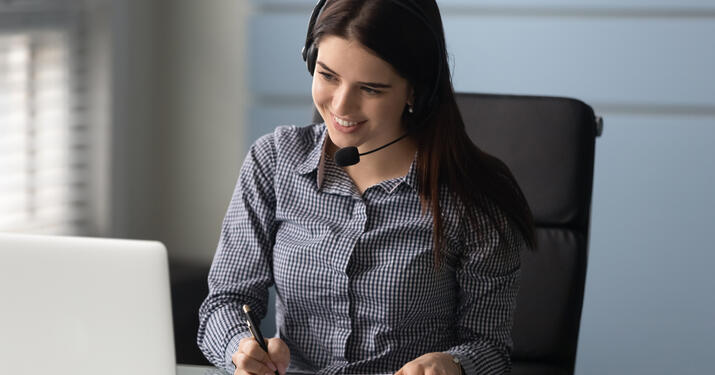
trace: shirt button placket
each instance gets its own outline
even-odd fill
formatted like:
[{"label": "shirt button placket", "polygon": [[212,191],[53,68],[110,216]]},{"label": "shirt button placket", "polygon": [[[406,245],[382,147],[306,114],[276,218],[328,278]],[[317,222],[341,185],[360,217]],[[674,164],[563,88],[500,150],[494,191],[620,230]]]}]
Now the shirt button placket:
[{"label": "shirt button placket", "polygon": [[340,234],[339,251],[334,252],[335,256],[334,260],[335,274],[333,288],[333,309],[335,321],[335,330],[333,333],[333,356],[334,361],[346,362],[346,355],[345,351],[348,338],[352,332],[352,323],[350,315],[349,282],[349,278],[347,274],[347,268],[350,260],[353,255],[358,240],[360,236],[364,231],[366,218],[365,209],[365,205],[362,199],[356,199],[353,205],[352,216],[348,223],[344,226],[344,231]]}]

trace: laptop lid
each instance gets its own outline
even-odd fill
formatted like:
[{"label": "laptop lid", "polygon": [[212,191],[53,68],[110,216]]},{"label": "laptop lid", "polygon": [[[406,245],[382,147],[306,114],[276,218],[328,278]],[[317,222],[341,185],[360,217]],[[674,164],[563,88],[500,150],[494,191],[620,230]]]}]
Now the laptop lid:
[{"label": "laptop lid", "polygon": [[69,374],[174,375],[176,366],[174,347],[167,253],[161,242],[147,241],[6,234],[0,234],[0,374]]}]

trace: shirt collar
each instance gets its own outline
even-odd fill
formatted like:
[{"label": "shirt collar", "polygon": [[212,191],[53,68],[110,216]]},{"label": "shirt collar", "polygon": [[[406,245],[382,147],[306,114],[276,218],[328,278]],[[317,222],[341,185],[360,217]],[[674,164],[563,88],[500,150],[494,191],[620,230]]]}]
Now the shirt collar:
[{"label": "shirt collar", "polygon": [[409,170],[407,174],[402,177],[384,181],[379,184],[384,189],[386,193],[390,194],[394,192],[403,182],[412,188],[417,193],[416,183],[417,179],[416,177],[417,173],[417,152],[414,157]]},{"label": "shirt collar", "polygon": [[317,169],[322,162],[322,156],[324,152],[326,145],[326,136],[327,132],[324,124],[320,124],[320,133],[318,137],[318,140],[303,162],[297,166],[296,172],[302,175],[307,174]]}]

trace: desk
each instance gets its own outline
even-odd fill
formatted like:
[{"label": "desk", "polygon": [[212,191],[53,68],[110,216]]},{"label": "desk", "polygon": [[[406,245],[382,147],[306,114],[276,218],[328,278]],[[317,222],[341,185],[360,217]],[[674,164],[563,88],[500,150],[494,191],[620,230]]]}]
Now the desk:
[{"label": "desk", "polygon": [[[184,365],[177,365],[176,375],[233,375],[225,371],[214,367],[208,366]],[[309,374],[310,373],[289,372],[287,375]]]},{"label": "desk", "polygon": [[227,372],[223,370],[213,367],[208,366],[186,365],[178,364],[176,371],[176,375],[232,375]]}]

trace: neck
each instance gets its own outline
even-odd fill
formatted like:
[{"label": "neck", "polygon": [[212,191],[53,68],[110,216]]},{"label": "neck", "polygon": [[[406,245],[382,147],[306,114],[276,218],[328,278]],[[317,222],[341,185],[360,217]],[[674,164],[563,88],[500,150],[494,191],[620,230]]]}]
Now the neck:
[{"label": "neck", "polygon": [[[354,165],[342,168],[352,177],[360,177],[361,179],[374,180],[376,184],[384,180],[404,176],[408,172],[417,149],[415,141],[410,135],[401,140],[385,148],[367,155],[360,156],[360,162]],[[339,149],[329,139],[328,152],[332,155]],[[368,149],[359,148],[360,153],[370,151],[379,146]],[[390,140],[398,139],[402,135],[398,135]]]}]

